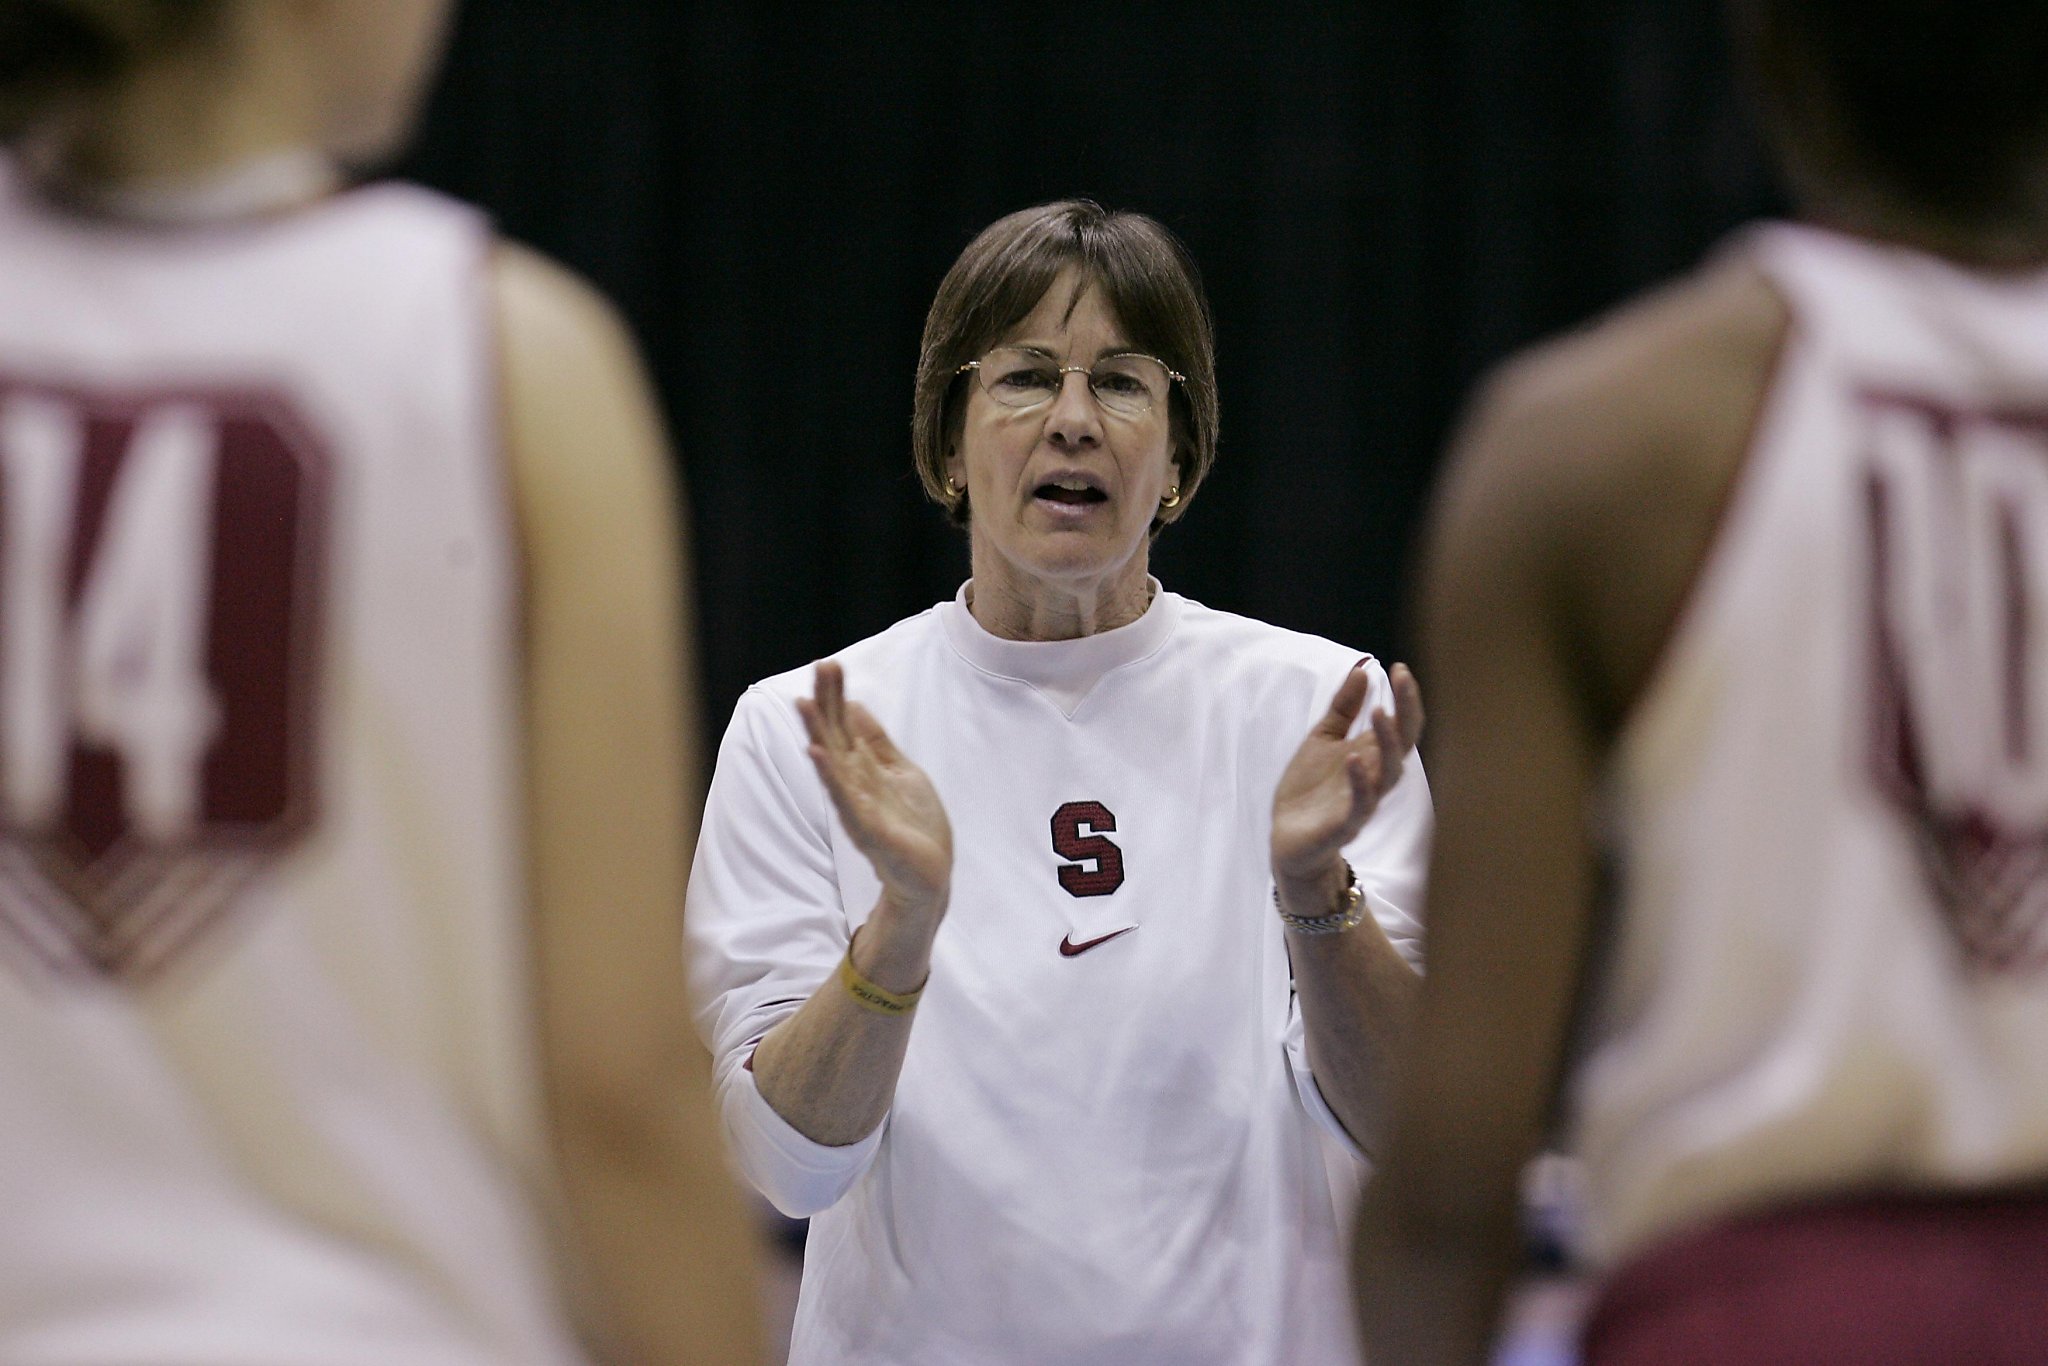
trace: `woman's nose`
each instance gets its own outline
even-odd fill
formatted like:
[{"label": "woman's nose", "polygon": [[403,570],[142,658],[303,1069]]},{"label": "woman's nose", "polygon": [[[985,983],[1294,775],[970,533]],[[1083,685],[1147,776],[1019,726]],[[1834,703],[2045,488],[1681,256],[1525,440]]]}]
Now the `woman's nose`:
[{"label": "woman's nose", "polygon": [[1077,369],[1061,375],[1061,387],[1047,418],[1046,436],[1057,445],[1070,446],[1100,443],[1102,435],[1102,415],[1090,385],[1090,375]]}]

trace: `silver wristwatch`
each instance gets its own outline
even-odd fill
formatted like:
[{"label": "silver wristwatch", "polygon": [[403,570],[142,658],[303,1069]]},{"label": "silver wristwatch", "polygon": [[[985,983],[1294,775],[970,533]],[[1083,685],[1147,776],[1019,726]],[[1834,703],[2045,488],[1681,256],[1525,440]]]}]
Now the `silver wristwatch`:
[{"label": "silver wristwatch", "polygon": [[1329,914],[1313,917],[1298,916],[1287,911],[1281,903],[1277,883],[1274,888],[1274,904],[1286,928],[1291,931],[1313,935],[1340,933],[1351,929],[1361,922],[1366,912],[1365,896],[1348,861],[1345,865],[1347,883],[1336,910]]}]

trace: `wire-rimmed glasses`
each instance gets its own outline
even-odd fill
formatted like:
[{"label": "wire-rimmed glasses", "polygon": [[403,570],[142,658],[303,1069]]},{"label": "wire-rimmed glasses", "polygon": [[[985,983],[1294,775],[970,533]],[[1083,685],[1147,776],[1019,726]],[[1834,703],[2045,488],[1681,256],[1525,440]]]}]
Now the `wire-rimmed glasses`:
[{"label": "wire-rimmed glasses", "polygon": [[994,402],[1013,409],[1029,409],[1056,399],[1068,373],[1086,374],[1090,391],[1102,409],[1125,419],[1136,419],[1166,403],[1172,382],[1185,382],[1185,377],[1155,357],[1132,351],[1101,356],[1092,366],[1062,365],[1057,358],[1033,348],[1002,345],[959,367],[958,373],[975,372],[982,389]]}]

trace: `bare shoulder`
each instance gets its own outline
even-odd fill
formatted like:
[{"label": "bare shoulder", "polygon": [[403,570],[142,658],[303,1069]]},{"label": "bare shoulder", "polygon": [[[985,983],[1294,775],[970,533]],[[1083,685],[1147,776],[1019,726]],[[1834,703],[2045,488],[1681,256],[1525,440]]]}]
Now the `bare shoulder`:
[{"label": "bare shoulder", "polygon": [[530,531],[542,517],[559,522],[569,510],[599,500],[617,503],[655,491],[667,472],[666,445],[655,403],[630,331],[614,305],[597,289],[565,267],[518,243],[500,242],[492,260],[491,282],[499,341],[505,433],[514,476]]},{"label": "bare shoulder", "polygon": [[1531,587],[1522,609],[1537,611],[1590,655],[1587,702],[1610,723],[1632,700],[1705,553],[1751,437],[1791,320],[1786,304],[1756,267],[1739,259],[1723,259],[1618,309],[1589,326],[1511,358],[1479,391],[1456,446],[1438,512],[1437,573],[1456,570],[1458,558],[1487,560],[1491,575],[1513,575]]},{"label": "bare shoulder", "polygon": [[631,356],[633,349],[629,334],[614,305],[590,283],[565,266],[523,244],[501,239],[495,246],[491,263],[492,291],[509,360],[593,363],[607,352]]},{"label": "bare shoulder", "polygon": [[1623,306],[1587,327],[1512,357],[1482,388],[1461,447],[1466,458],[1517,464],[1540,458],[1547,481],[1567,495],[1595,495],[1617,484],[1686,473],[1700,465],[1703,447],[1745,439],[1789,321],[1787,306],[1761,273],[1742,261],[1720,262]]}]

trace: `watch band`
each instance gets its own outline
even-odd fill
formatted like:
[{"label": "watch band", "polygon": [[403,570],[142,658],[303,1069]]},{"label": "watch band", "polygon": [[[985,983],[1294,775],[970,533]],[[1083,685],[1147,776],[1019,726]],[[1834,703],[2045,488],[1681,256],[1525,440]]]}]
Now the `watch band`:
[{"label": "watch band", "polygon": [[1292,914],[1281,904],[1277,883],[1273,893],[1275,907],[1288,930],[1311,935],[1340,933],[1352,929],[1362,921],[1366,912],[1365,896],[1357,881],[1355,873],[1347,861],[1345,865],[1347,882],[1336,910],[1323,916],[1307,917]]}]

